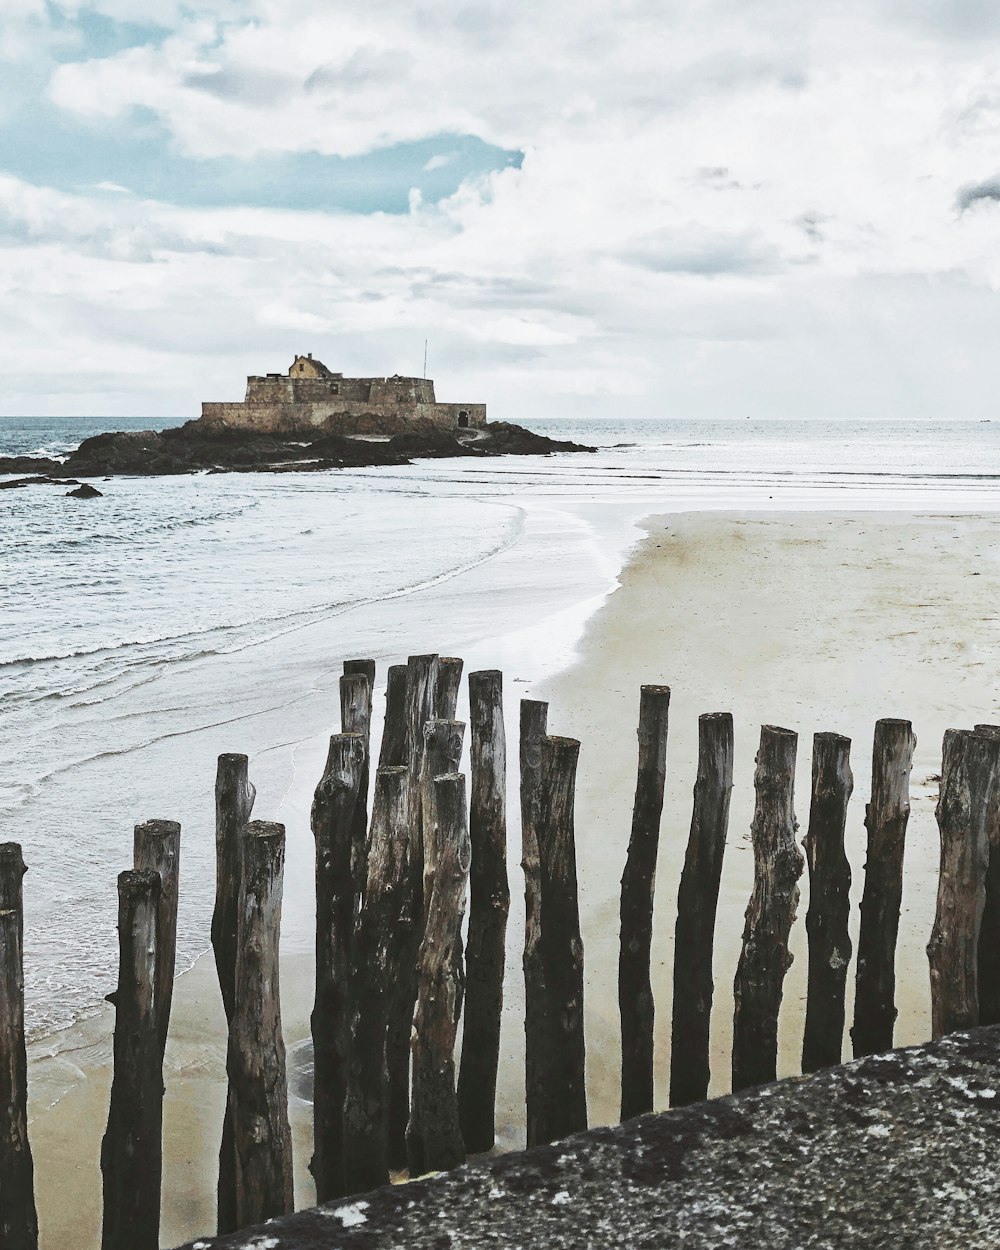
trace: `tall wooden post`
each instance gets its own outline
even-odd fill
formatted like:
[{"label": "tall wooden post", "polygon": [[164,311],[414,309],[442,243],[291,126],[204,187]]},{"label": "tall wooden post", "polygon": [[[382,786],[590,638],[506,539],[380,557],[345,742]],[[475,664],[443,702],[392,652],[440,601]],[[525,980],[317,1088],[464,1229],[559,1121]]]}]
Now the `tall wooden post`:
[{"label": "tall wooden post", "polygon": [[395,948],[396,929],[406,881],[407,805],[407,770],[404,765],[379,769],[376,774],[367,883],[364,900],[355,927],[351,989],[351,1030],[348,1088],[344,1114],[345,1136],[345,1180],[348,1193],[366,1192],[388,1181],[388,1075],[386,1057],[389,989],[398,972],[398,953]]},{"label": "tall wooden post", "polygon": [[364,737],[357,732],[332,735],[324,774],[317,787],[311,811],[311,822],[316,848],[316,988],[311,1023],[314,1057],[314,1152],[310,1167],[316,1183],[317,1201],[323,1203],[346,1193],[343,1120],[347,1086],[350,1040],[349,980],[352,963],[352,944],[361,886],[354,874],[366,857],[358,855],[356,814],[366,756]]},{"label": "tall wooden post", "polygon": [[421,927],[425,924],[438,869],[434,859],[439,842],[434,828],[435,806],[438,789],[434,781],[437,777],[457,772],[463,748],[465,726],[463,722],[441,719],[432,719],[425,723],[423,730],[424,741],[420,782],[421,826],[423,833],[423,882]]},{"label": "tall wooden post", "polygon": [[340,680],[341,722],[342,733],[359,733],[364,741],[365,754],[362,766],[354,821],[352,859],[352,871],[356,894],[356,905],[360,906],[367,876],[368,806],[370,783],[370,747],[375,661],[357,660],[344,662],[345,675]]},{"label": "tall wooden post", "polygon": [[638,734],[638,769],[630,839],[621,883],[618,988],[622,1046],[621,1120],[653,1110],[653,1037],[655,1012],[650,975],[653,905],[660,822],[664,794],[670,687],[646,685],[641,688]]},{"label": "tall wooden post", "polygon": [[995,737],[970,731],[949,729],[945,732],[940,790],[936,811],[941,849],[936,914],[927,952],[930,965],[932,1032],[934,1038],[979,1025],[978,956],[989,847],[989,820],[998,780],[998,752],[1000,744]]},{"label": "tall wooden post", "polygon": [[524,874],[525,906],[525,935],[523,957],[523,968],[525,987],[525,1055],[527,1144],[530,1148],[543,1142],[542,1134],[548,1119],[547,1105],[550,1092],[546,1082],[545,1040],[548,1029],[548,1005],[541,951],[541,894],[538,834],[541,806],[541,767],[542,745],[547,735],[547,703],[533,700],[522,700],[520,706],[519,747],[521,830],[522,837],[521,864]]},{"label": "tall wooden post", "polygon": [[812,789],[808,831],[804,843],[808,863],[810,886],[806,924],[808,936],[808,985],[801,1069],[804,1074],[841,1063],[845,1017],[845,989],[852,948],[849,933],[851,871],[844,847],[848,805],[854,787],[849,759],[851,740],[835,733],[816,733],[813,740]]},{"label": "tall wooden post", "polygon": [[[1000,786],[996,786],[988,815],[988,857],[985,880],[984,907],[978,949],[978,977],[979,1023],[984,1026],[1000,1023]],[[975,733],[992,737],[1000,742],[1000,725],[976,724]]]},{"label": "tall wooden post", "polygon": [[101,1150],[103,1193],[102,1250],[158,1250],[162,1162],[162,1063],[156,1002],[158,907],[161,886],[159,873],[148,869],[123,872],[118,877],[119,903],[118,925],[120,954],[118,986],[109,999],[115,1005],[114,1068],[108,1123]]},{"label": "tall wooden post", "polygon": [[157,921],[157,959],[155,996],[155,1009],[162,1058],[167,1038],[175,973],[179,882],[180,843],[181,827],[176,821],[151,820],[134,827],[134,868],[156,870],[161,880]]},{"label": "tall wooden post", "polygon": [[406,751],[406,697],[407,665],[394,665],[389,667],[387,675],[386,698],[383,732],[380,750],[379,767],[404,765],[408,763]]},{"label": "tall wooden post", "polygon": [[434,704],[438,678],[438,657],[434,655],[417,655],[408,658],[405,695],[405,762],[408,768],[409,835],[407,849],[407,876],[409,897],[400,920],[400,940],[401,959],[399,977],[390,994],[387,1052],[390,1094],[389,1133],[389,1165],[396,1170],[407,1163],[406,1133],[410,1103],[410,1049],[417,990],[416,961],[422,934],[424,876],[421,784],[424,744],[423,726],[434,717]]},{"label": "tall wooden post", "polygon": [[690,831],[678,893],[678,910],[675,931],[670,1074],[670,1105],[679,1106],[707,1099],[710,1076],[710,1025],[714,988],[712,970],[716,916],[733,781],[734,735],[732,714],[712,713],[699,716],[699,752]]},{"label": "tall wooden post", "polygon": [[506,857],[506,746],[502,694],[502,672],[492,670],[470,673],[471,787],[469,825],[471,852],[469,920],[466,956],[466,989],[462,1052],[458,1089],[461,1130],[468,1153],[490,1151],[495,1141],[495,1099],[499,1058],[506,928],[509,909],[509,892]]},{"label": "tall wooden post", "polygon": [[290,1213],[294,1208],[291,1137],[287,1109],[287,1076],[281,1023],[278,957],[286,831],[281,824],[254,820],[245,827],[240,840],[240,894],[234,1015],[230,1030],[227,1063],[229,1094],[236,1158],[235,1229],[220,1229],[220,1233],[259,1224],[273,1217]]},{"label": "tall wooden post", "polygon": [[746,915],[742,950],[734,984],[735,1006],[732,1066],[734,1091],[776,1080],[777,1028],[785,974],[793,959],[787,945],[799,898],[798,880],[804,868],[803,856],[795,842],[794,781],[797,735],[790,730],[766,725],[762,728],[755,775],[756,802],[751,831],[754,854],[754,884]]},{"label": "tall wooden post", "polygon": [[410,1176],[454,1167],[465,1161],[465,1150],[461,1135],[455,1085],[456,997],[454,950],[464,914],[464,900],[471,855],[465,808],[465,777],[459,773],[433,778],[433,826],[425,832],[433,849],[433,870],[427,923],[418,958],[419,993],[413,1032],[413,1100],[407,1135]]},{"label": "tall wooden post", "polygon": [[546,1106],[547,1120],[542,1129],[542,1141],[552,1141],[587,1128],[584,1020],[584,953],[579,921],[575,842],[575,784],[580,742],[562,737],[546,737],[542,745],[540,789],[541,799],[537,830],[540,870],[541,954],[549,1003],[545,1049],[545,1079],[551,1092]]},{"label": "tall wooden post", "polygon": [[452,720],[456,718],[458,696],[460,691],[464,662],[460,657],[442,657],[438,661],[437,688],[435,694],[435,718],[439,719]]},{"label": "tall wooden post", "polygon": [[24,1026],[23,927],[23,902],[22,879],[26,870],[19,843],[0,843],[0,1244],[10,1250],[38,1250],[38,1228],[33,1186],[33,1164],[28,1136],[27,1113],[27,1071]]},{"label": "tall wooden post", "polygon": [[856,969],[854,1021],[851,1034],[855,1058],[893,1048],[893,1026],[897,1013],[895,1005],[895,953],[902,894],[902,878],[905,835],[910,811],[909,783],[916,740],[909,720],[883,719],[876,722],[873,747],[871,799],[866,809],[867,851]]},{"label": "tall wooden post", "polygon": [[[227,1024],[231,1029],[235,999],[237,925],[238,921],[240,842],[242,831],[250,820],[256,792],[248,777],[248,756],[229,753],[219,756],[215,792],[216,824],[216,896],[211,928],[211,939]],[[217,1200],[219,1229],[237,1228],[235,1206],[236,1160],[228,1105],[224,1120],[220,1152]]]}]

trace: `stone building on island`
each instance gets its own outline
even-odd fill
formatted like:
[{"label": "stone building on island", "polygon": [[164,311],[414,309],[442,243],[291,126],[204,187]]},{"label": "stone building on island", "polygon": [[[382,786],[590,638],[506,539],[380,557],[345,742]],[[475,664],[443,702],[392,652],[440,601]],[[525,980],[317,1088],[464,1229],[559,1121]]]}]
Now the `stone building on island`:
[{"label": "stone building on island", "polygon": [[437,402],[431,379],[398,376],[386,377],[350,378],[331,370],[310,354],[296,356],[287,373],[248,377],[244,402],[203,402],[199,424],[215,430],[226,429],[285,435],[325,433],[391,435],[412,430],[442,429],[446,430],[479,429],[486,424],[486,404]]}]

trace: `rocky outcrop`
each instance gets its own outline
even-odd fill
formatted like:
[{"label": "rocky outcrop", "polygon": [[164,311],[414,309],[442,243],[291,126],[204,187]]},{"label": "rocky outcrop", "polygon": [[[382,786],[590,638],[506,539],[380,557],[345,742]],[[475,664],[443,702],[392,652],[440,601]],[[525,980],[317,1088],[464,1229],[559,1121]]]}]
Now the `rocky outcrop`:
[{"label": "rocky outcrop", "polygon": [[787,1080],[729,1097],[584,1133],[550,1146],[489,1160],[404,1186],[389,1186],[223,1238],[203,1237],[186,1248],[204,1250],[422,1250],[508,1248],[662,1247],[682,1250],[840,1248],[993,1250],[1000,1242],[1000,1026],[858,1061],[811,1077]]},{"label": "rocky outcrop", "polygon": [[78,486],[77,488],[67,492],[67,497],[84,499],[99,498],[103,497],[103,493],[99,490],[88,483],[85,483]]}]

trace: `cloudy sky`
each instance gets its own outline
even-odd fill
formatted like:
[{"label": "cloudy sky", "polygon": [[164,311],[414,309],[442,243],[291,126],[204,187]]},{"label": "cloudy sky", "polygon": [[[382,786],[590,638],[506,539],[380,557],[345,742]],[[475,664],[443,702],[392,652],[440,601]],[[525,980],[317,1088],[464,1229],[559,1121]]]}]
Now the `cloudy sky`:
[{"label": "cloudy sky", "polygon": [[441,399],[486,400],[494,417],[561,415],[858,417],[997,417],[1000,400],[1000,6],[993,0],[484,0],[159,0],[0,0],[0,413],[196,415],[200,399],[241,399],[245,374],[285,369],[295,351],[310,351],[346,374],[420,373],[425,339]]}]

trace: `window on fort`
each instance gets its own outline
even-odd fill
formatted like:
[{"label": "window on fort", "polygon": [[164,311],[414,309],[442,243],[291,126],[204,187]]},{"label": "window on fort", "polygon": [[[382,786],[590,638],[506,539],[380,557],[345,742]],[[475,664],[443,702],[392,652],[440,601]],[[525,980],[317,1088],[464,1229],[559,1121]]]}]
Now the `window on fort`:
[{"label": "window on fort", "polygon": [[299,371],[300,373],[304,372],[305,368],[304,364],[300,363],[299,366]]},{"label": "window on fort", "polygon": [[463,410],[458,413],[458,428],[469,428],[469,413]]}]

